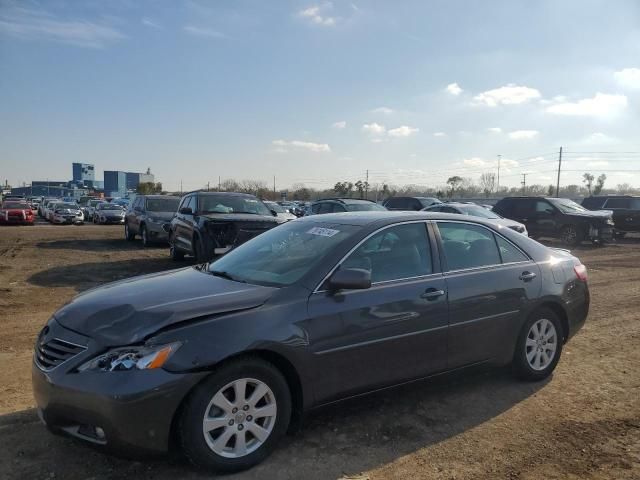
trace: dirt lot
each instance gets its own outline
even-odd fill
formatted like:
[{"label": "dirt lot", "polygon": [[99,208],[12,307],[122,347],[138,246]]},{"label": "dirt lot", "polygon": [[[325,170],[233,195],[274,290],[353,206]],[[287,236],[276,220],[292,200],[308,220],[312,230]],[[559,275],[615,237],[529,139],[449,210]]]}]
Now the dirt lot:
[{"label": "dirt lot", "polygon": [[[366,478],[493,479],[585,478],[640,479],[640,236],[603,248],[584,247],[575,251],[589,268],[593,310],[585,327],[568,345],[552,379],[535,385],[514,381],[507,371],[478,372],[412,385],[336,405],[311,415],[301,433],[286,438],[279,450],[265,464],[232,478],[263,479],[269,478],[306,479]],[[140,461],[123,460],[98,452],[76,441],[50,435],[37,420],[32,399],[30,381],[31,350],[36,335],[51,313],[81,290],[120,278],[174,268],[165,248],[142,249],[139,242],[127,243],[122,238],[122,227],[81,226],[0,227],[0,309],[3,313],[0,335],[0,479],[29,479],[210,478],[208,474],[193,470],[176,454],[167,459]]]}]

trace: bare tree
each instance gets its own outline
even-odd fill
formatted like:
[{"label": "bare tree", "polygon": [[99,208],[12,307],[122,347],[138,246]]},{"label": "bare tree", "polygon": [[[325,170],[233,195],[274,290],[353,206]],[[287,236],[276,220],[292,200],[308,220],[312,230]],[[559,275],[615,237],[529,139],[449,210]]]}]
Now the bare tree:
[{"label": "bare tree", "polygon": [[604,173],[597,177],[597,182],[595,187],[594,188],[594,195],[599,195],[602,191],[605,182],[607,177]]},{"label": "bare tree", "polygon": [[487,172],[480,175],[479,183],[480,187],[484,193],[486,198],[490,196],[494,189],[496,184],[496,173]]},{"label": "bare tree", "polygon": [[453,176],[448,178],[447,183],[450,187],[451,189],[449,192],[449,198],[453,198],[455,191],[458,187],[463,181],[462,177],[458,176]]},{"label": "bare tree", "polygon": [[592,186],[595,176],[589,173],[584,173],[583,176],[583,182],[586,186],[588,190],[589,195],[591,195],[592,191]]}]

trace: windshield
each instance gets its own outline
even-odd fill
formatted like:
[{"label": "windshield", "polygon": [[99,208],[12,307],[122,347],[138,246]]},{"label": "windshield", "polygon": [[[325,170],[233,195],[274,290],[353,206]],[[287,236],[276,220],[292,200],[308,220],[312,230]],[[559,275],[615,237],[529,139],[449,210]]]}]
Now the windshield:
[{"label": "windshield", "polygon": [[274,202],[265,202],[268,208],[276,212],[277,213],[287,213],[281,206]]},{"label": "windshield", "polygon": [[27,208],[27,204],[23,202],[5,202],[2,204],[2,208],[7,209],[25,209]]},{"label": "windshield", "polygon": [[490,219],[498,219],[503,218],[491,211],[482,207],[476,206],[465,206],[463,207],[456,207],[461,211],[467,215]]},{"label": "windshield", "polygon": [[77,209],[78,207],[78,205],[74,203],[59,203],[57,204],[56,205],[56,209]]},{"label": "windshield", "polygon": [[564,213],[587,212],[588,210],[575,202],[571,200],[567,199],[549,199],[549,201],[561,211]]},{"label": "windshield", "polygon": [[102,203],[102,200],[91,200],[89,203],[90,206],[93,207],[97,206],[98,204]]},{"label": "windshield", "polygon": [[117,204],[105,203],[103,204],[98,205],[98,210],[123,210],[123,208]]},{"label": "windshield", "polygon": [[175,198],[148,198],[146,201],[146,210],[153,212],[176,212],[179,204],[179,199]]},{"label": "windshield", "polygon": [[232,195],[217,195],[200,195],[198,213],[204,214],[209,213],[217,213],[226,214],[237,213],[273,216],[268,208],[259,200],[248,196]]},{"label": "windshield", "polygon": [[317,265],[322,263],[326,257],[336,246],[359,230],[358,226],[307,222],[289,222],[266,232],[235,249],[210,265],[209,272],[222,272],[228,278],[238,281],[261,285],[281,287],[290,285],[299,280]]},{"label": "windshield", "polygon": [[347,210],[352,212],[355,211],[383,211],[388,209],[378,204],[371,202],[363,202],[361,203],[347,203],[346,206]]}]

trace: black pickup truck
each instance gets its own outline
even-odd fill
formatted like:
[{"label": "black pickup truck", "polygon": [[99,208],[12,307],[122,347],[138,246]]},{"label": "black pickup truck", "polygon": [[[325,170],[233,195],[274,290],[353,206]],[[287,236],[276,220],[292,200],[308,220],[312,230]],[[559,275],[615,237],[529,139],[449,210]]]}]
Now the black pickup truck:
[{"label": "black pickup truck", "polygon": [[610,210],[612,213],[616,238],[622,238],[629,232],[640,232],[640,197],[636,196],[619,195],[617,196],[593,196],[585,198],[582,203],[582,206],[590,210]]}]

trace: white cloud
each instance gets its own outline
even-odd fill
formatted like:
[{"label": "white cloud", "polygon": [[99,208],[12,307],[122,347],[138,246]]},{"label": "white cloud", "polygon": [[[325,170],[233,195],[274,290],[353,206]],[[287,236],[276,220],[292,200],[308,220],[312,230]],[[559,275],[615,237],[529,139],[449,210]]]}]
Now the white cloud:
[{"label": "white cloud", "polygon": [[307,150],[313,152],[331,152],[331,147],[327,144],[323,144],[311,142],[296,140],[288,141],[279,139],[271,141],[273,146],[277,147],[275,151],[282,152],[286,152],[292,147],[294,148]]},{"label": "white cloud", "polygon": [[384,107],[379,107],[370,111],[373,113],[379,113],[387,115],[390,114],[394,113],[394,110],[390,108],[386,107],[382,106]]},{"label": "white cloud", "polygon": [[371,141],[373,143],[382,143],[387,141],[386,139],[382,138],[372,138]]},{"label": "white cloud", "polygon": [[486,129],[492,133],[501,133],[502,131],[503,130],[499,127],[491,127]]},{"label": "white cloud", "polygon": [[365,124],[362,126],[362,130],[373,135],[381,135],[385,134],[387,128],[383,125],[374,122],[369,124]]},{"label": "white cloud", "polygon": [[475,167],[480,168],[489,166],[489,163],[483,159],[478,157],[471,157],[473,158],[465,159],[463,161],[464,166]]},{"label": "white cloud", "polygon": [[346,128],[347,124],[347,122],[343,120],[344,121],[339,121],[332,124],[332,127],[338,129],[342,129]]},{"label": "white cloud", "polygon": [[162,28],[160,24],[149,18],[145,17],[141,18],[141,23],[145,26],[158,29]]},{"label": "white cloud", "polygon": [[509,138],[512,139],[516,140],[525,139],[531,139],[537,136],[538,136],[539,132],[535,130],[516,130],[518,131],[513,131],[508,133]]},{"label": "white cloud", "polygon": [[505,168],[508,172],[510,168],[514,168],[519,166],[519,164],[516,160],[512,160],[507,158],[503,158],[500,160],[500,164],[501,168]]},{"label": "white cloud", "polygon": [[597,161],[593,161],[587,162],[587,167],[605,167],[610,165],[611,164],[607,161],[603,160],[595,160]]},{"label": "white cloud", "polygon": [[331,27],[336,25],[337,18],[332,16],[326,15],[324,12],[332,9],[332,5],[329,1],[320,5],[316,5],[310,6],[298,12],[299,16],[306,19],[315,25]]},{"label": "white cloud", "polygon": [[619,141],[617,138],[613,137],[601,132],[595,132],[583,139],[581,143],[588,145],[596,145],[617,143]]},{"label": "white cloud", "polygon": [[206,27],[200,27],[192,25],[187,25],[183,27],[184,31],[192,35],[201,37],[218,38],[226,38],[225,34],[210,28]]},{"label": "white cloud", "polygon": [[505,86],[483,92],[474,97],[474,103],[494,107],[498,105],[511,105],[522,104],[540,98],[541,96],[540,92],[536,89],[524,86],[520,86],[513,84],[509,84]]},{"label": "white cloud", "polygon": [[628,88],[636,89],[640,89],[640,68],[626,68],[622,70],[615,72],[614,75],[615,80],[622,86]]},{"label": "white cloud", "polygon": [[33,10],[25,8],[10,8],[0,9],[0,33],[27,40],[39,40],[50,41],[88,48],[102,48],[112,43],[125,39],[126,35],[109,26],[83,20],[63,20],[42,10]]},{"label": "white cloud", "polygon": [[452,83],[448,85],[447,86],[445,90],[449,93],[455,96],[457,96],[464,91],[463,90],[457,83]]},{"label": "white cloud", "polygon": [[433,136],[436,137],[445,137],[446,135],[446,133],[444,132],[437,132],[433,133]]},{"label": "white cloud", "polygon": [[617,94],[605,94],[598,92],[594,97],[582,99],[575,102],[565,102],[557,103],[546,108],[547,113],[560,115],[605,117],[614,115],[627,107],[628,102],[626,96]]},{"label": "white cloud", "polygon": [[388,135],[394,137],[407,137],[413,134],[418,132],[419,130],[418,128],[407,126],[400,126],[400,127],[388,130]]}]

